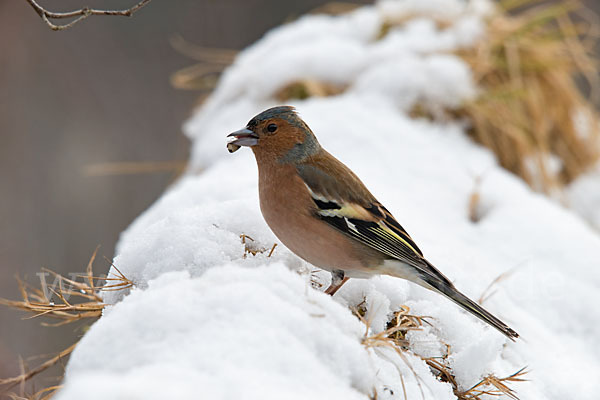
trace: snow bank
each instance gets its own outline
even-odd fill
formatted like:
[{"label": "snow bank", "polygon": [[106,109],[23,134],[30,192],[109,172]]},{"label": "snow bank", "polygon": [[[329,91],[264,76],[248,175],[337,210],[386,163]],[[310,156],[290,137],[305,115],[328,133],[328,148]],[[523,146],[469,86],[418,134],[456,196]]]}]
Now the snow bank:
[{"label": "snow bank", "polygon": [[[530,381],[513,385],[521,399],[595,399],[599,366],[600,309],[595,306],[600,296],[600,237],[579,216],[532,192],[522,181],[500,168],[491,153],[467,139],[462,124],[411,119],[406,112],[418,101],[435,107],[455,104],[476,93],[466,64],[446,51],[465,45],[483,32],[482,18],[488,1],[432,0],[437,17],[455,22],[442,28],[424,16],[429,10],[422,1],[384,2],[341,17],[309,16],[274,30],[244,52],[225,73],[213,95],[186,125],[186,134],[194,141],[190,170],[123,233],[113,263],[137,285],[131,292],[107,292],[106,301],[112,305],[80,341],[68,365],[64,387],[57,399],[170,398],[356,398],[403,399],[401,376],[409,399],[454,399],[450,385],[436,379],[421,357],[445,357],[463,391],[491,373],[504,377],[528,365]],[[295,79],[307,77],[348,86],[343,95],[294,103],[323,146],[352,168],[412,235],[429,260],[470,297],[478,299],[495,278],[510,270],[484,305],[519,332],[523,339],[513,344],[442,297],[400,279],[385,277],[349,281],[333,299],[312,288],[311,280],[326,287],[329,278],[279,245],[270,258],[267,253],[277,241],[264,222],[258,208],[257,171],[251,152],[243,149],[230,156],[225,149],[225,136],[274,103],[272,93]],[[431,325],[408,334],[409,348],[403,360],[390,348],[367,348],[363,337],[383,331],[393,312],[405,304],[413,314],[432,316]],[[482,219],[474,224],[468,218],[468,201],[480,174],[479,196]],[[376,40],[383,19],[418,16],[380,40]],[[365,302],[370,331],[349,309]],[[246,255],[240,234],[252,237],[246,241],[257,256]]]}]

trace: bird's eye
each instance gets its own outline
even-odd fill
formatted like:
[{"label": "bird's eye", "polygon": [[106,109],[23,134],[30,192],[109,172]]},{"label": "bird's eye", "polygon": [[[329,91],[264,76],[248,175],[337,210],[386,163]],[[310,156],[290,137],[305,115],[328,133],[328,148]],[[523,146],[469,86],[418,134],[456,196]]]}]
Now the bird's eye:
[{"label": "bird's eye", "polygon": [[274,133],[277,129],[277,125],[273,123],[272,123],[267,126],[267,131],[271,133]]}]

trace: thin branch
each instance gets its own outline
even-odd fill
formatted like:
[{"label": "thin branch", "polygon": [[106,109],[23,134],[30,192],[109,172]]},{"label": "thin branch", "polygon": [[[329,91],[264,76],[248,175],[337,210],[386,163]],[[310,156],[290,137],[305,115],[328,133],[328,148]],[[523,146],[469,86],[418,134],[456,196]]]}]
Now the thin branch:
[{"label": "thin branch", "polygon": [[[36,0],[26,0],[47,25],[53,30],[57,31],[67,29],[79,22],[93,15],[98,15],[121,16],[129,17],[149,3],[152,0],[142,0],[130,8],[122,10],[107,10],[84,7],[80,9],[67,12],[53,12],[47,10],[36,2]],[[69,18],[76,18],[72,21],[64,24],[56,24],[51,21],[57,19],[67,19]]]}]

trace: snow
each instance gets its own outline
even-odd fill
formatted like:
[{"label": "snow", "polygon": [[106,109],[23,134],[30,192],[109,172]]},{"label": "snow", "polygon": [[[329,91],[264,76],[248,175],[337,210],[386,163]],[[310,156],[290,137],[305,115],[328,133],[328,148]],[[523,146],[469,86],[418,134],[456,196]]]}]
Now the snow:
[{"label": "snow", "polygon": [[[491,373],[505,377],[528,365],[530,381],[511,385],[522,399],[595,399],[600,355],[596,341],[600,334],[599,284],[600,235],[578,214],[529,189],[522,180],[500,168],[490,152],[468,140],[463,123],[409,118],[408,112],[418,102],[434,108],[453,106],[476,94],[467,65],[447,51],[466,45],[465,37],[483,34],[481,27],[490,3],[452,0],[385,2],[342,16],[309,16],[271,31],[263,39],[244,51],[224,74],[215,92],[184,127],[193,144],[190,170],[121,235],[113,264],[137,285],[132,291],[106,292],[105,301],[111,305],[80,341],[67,367],[65,385],[56,399],[185,398],[203,396],[210,398],[304,398],[403,399],[403,380],[408,398],[455,399],[450,384],[438,381],[421,357],[446,357],[463,391]],[[251,152],[243,148],[231,156],[225,148],[227,133],[243,127],[252,116],[277,102],[271,97],[277,89],[296,79],[308,77],[348,87],[340,96],[292,102],[326,149],[350,166],[411,234],[429,259],[468,296],[478,299],[494,279],[505,273],[483,305],[521,334],[522,340],[512,343],[441,296],[399,279],[383,276],[366,280],[352,279],[332,298],[314,289],[310,280],[327,287],[330,275],[306,264],[279,243],[270,258],[268,254],[276,240],[259,212],[256,167]],[[393,313],[408,306],[411,314],[428,316],[431,324],[408,334],[409,346],[402,359],[392,348],[365,346],[364,337],[382,332]],[[477,175],[482,177],[477,189],[485,212],[478,224],[469,221],[468,206]],[[387,18],[417,17],[378,41],[379,24]],[[437,17],[457,22],[441,28],[425,18],[434,9]],[[369,329],[351,312],[364,301]],[[258,254],[246,254],[240,235],[249,235],[246,244]]]},{"label": "snow", "polygon": [[570,184],[567,193],[567,200],[571,208],[576,211],[597,230],[600,230],[600,162],[597,166],[581,176]]},{"label": "snow", "polygon": [[[110,349],[111,366],[108,371],[102,357],[92,360],[74,358],[70,368],[102,371],[109,375],[108,384],[96,396],[106,398],[136,393],[136,388],[121,379],[144,382],[143,398],[173,398],[169,388],[178,388],[186,398],[200,386],[205,397],[242,398],[276,398],[294,385],[295,391],[288,397],[300,399],[321,396],[332,398],[361,398],[360,393],[372,390],[375,372],[359,340],[363,332],[358,319],[348,317],[343,307],[313,290],[308,291],[303,279],[280,264],[272,264],[267,267],[245,268],[230,266],[210,269],[201,279],[191,279],[187,271],[166,273],[151,283],[147,291],[136,290],[111,312],[110,318],[103,318],[82,341]],[[136,336],[126,335],[113,342],[115,322],[125,332],[138,332]],[[131,359],[131,348],[138,348],[144,356]],[[355,390],[345,390],[349,386],[354,386]],[[270,351],[264,352],[266,343]],[[192,355],[189,349],[197,349]],[[181,387],[181,379],[187,382]]]}]

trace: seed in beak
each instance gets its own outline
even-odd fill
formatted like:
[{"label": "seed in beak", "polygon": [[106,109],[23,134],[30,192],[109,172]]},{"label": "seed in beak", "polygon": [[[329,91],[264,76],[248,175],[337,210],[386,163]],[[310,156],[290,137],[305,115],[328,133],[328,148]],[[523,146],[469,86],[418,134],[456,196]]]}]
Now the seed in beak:
[{"label": "seed in beak", "polygon": [[227,151],[228,149],[229,153],[233,153],[241,148],[237,145],[232,143],[228,143],[227,146]]}]

